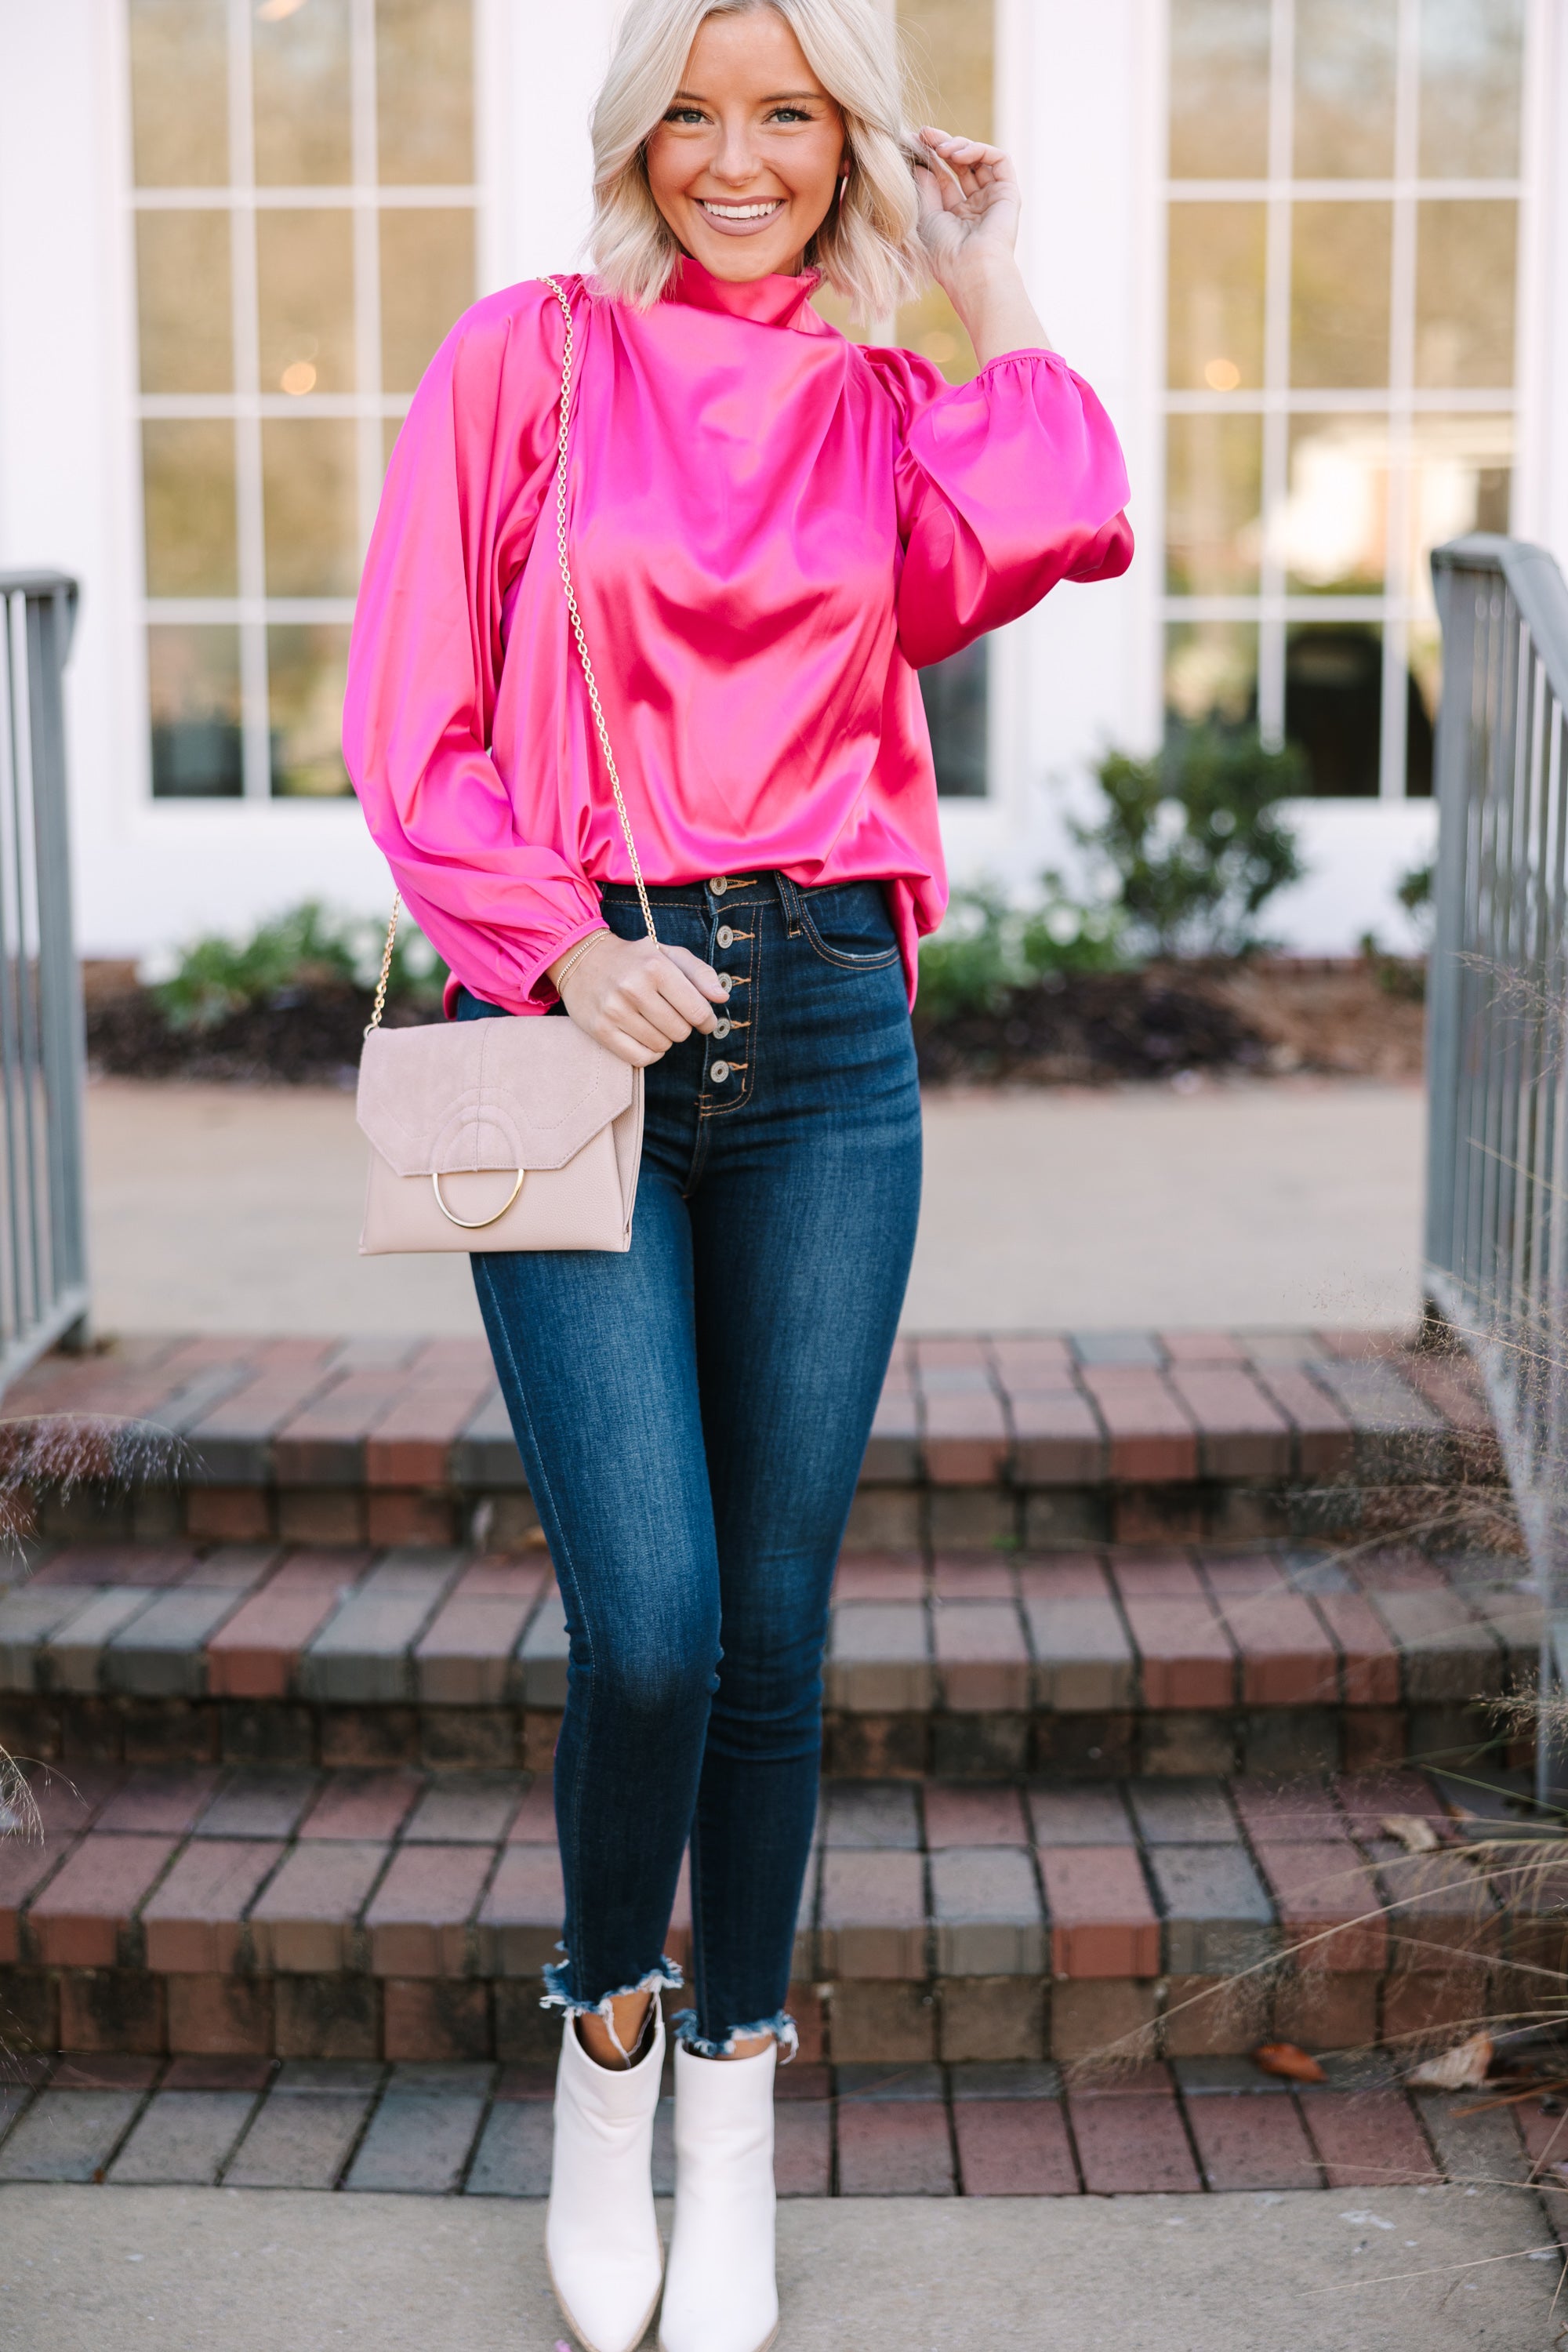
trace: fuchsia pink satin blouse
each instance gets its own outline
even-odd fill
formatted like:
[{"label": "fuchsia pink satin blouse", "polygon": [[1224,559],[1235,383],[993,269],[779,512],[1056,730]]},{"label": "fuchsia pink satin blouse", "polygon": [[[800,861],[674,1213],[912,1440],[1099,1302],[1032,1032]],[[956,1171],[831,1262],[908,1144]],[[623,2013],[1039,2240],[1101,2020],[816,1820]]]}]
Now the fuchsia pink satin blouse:
[{"label": "fuchsia pink satin blouse", "polygon": [[[946,897],[932,761],[916,672],[1030,608],[1058,581],[1111,578],[1131,562],[1126,477],[1116,436],[1094,394],[1056,354],[1026,350],[993,361],[960,388],[912,353],[852,345],[809,307],[816,274],[731,285],[685,260],[666,297],[642,313],[568,278],[576,352],[568,512],[574,580],[646,878],[661,884],[776,869],[803,886],[872,878],[887,882],[913,992],[916,940],[940,920]],[[424,377],[395,449],[359,595],[344,719],[344,756],[372,832],[425,933],[470,991],[517,1013],[542,1012],[554,998],[543,969],[601,921],[594,883],[632,878],[569,629],[556,558],[552,485],[563,320],[549,288],[530,281],[481,301],[458,323]]]}]

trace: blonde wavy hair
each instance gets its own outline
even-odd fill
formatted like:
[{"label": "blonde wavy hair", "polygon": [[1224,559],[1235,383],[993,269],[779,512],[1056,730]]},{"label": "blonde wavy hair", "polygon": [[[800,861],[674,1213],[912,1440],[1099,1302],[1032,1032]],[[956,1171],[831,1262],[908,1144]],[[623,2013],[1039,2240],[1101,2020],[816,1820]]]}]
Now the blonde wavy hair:
[{"label": "blonde wavy hair", "polygon": [[865,321],[884,317],[929,282],[930,271],[917,232],[919,207],[911,167],[927,158],[906,115],[906,81],[891,13],[874,0],[632,0],[594,110],[595,215],[588,244],[598,279],[608,293],[642,309],[658,300],[675,268],[681,248],[653,199],[647,176],[646,143],[679,87],[694,39],[704,19],[771,6],[793,30],[812,69],[843,114],[849,173],[842,202],[831,208],[805,257]]}]

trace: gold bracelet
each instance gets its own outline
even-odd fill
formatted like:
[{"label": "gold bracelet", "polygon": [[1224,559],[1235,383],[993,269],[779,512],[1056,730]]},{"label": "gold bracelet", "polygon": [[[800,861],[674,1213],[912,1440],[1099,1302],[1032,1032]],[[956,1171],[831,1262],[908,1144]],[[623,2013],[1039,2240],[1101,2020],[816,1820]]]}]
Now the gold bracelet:
[{"label": "gold bracelet", "polygon": [[552,984],[560,995],[564,980],[575,963],[600,937],[609,935],[607,926],[592,931],[567,957]]}]

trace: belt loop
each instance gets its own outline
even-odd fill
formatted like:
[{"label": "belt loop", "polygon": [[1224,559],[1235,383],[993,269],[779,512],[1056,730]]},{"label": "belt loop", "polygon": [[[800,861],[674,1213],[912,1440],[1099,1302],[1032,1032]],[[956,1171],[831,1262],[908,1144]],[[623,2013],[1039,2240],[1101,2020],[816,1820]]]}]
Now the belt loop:
[{"label": "belt loop", "polygon": [[800,896],[796,887],[782,873],[775,873],[774,879],[785,919],[786,936],[792,938],[798,936],[802,928],[802,911]]}]

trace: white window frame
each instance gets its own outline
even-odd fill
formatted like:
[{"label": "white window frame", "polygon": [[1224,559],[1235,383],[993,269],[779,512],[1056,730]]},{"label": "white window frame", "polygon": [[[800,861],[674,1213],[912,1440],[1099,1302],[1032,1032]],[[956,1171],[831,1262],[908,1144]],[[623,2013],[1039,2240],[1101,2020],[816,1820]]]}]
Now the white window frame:
[{"label": "white window frame", "polygon": [[[1551,0],[1526,0],[1521,173],[1514,180],[1420,180],[1417,166],[1420,0],[1398,0],[1394,174],[1388,180],[1292,180],[1291,165],[1295,0],[1272,0],[1268,179],[1176,182],[1168,175],[1170,0],[1145,0],[1156,85],[1159,157],[1150,233],[1151,345],[1158,359],[1152,397],[1157,425],[1146,561],[1157,567],[1152,674],[1163,680],[1166,631],[1173,622],[1235,622],[1258,628],[1258,699],[1260,736],[1274,749],[1284,740],[1285,635],[1292,623],[1359,620],[1380,626],[1383,652],[1379,800],[1405,800],[1410,630],[1431,613],[1420,593],[1387,593],[1387,577],[1407,545],[1414,420],[1423,414],[1509,414],[1514,420],[1510,529],[1531,530],[1543,460],[1542,278],[1550,91]],[[1505,389],[1426,391],[1413,382],[1416,203],[1447,196],[1515,200],[1519,213],[1513,383]],[[1392,203],[1393,226],[1389,383],[1365,391],[1314,392],[1289,385],[1290,209],[1293,201],[1370,198]],[[1289,431],[1293,415],[1360,413],[1386,416],[1390,438],[1384,593],[1341,597],[1288,593],[1277,534],[1267,526],[1288,493]],[[1172,390],[1169,384],[1166,265],[1171,203],[1247,202],[1268,205],[1264,386],[1234,394]],[[1258,591],[1246,595],[1181,595],[1165,592],[1165,421],[1181,414],[1252,414],[1263,416],[1263,537]]]},{"label": "white window frame", "polygon": [[[269,625],[352,623],[354,597],[280,597],[266,593],[260,426],[269,418],[338,418],[355,422],[357,554],[362,562],[374,520],[384,472],[384,425],[406,414],[412,394],[382,393],[379,294],[379,215],[388,209],[470,209],[474,215],[477,284],[481,284],[489,248],[483,74],[490,29],[484,0],[473,0],[475,181],[383,189],[377,176],[374,0],[351,0],[351,180],[328,186],[258,186],[254,171],[250,0],[227,0],[229,182],[189,189],[138,188],[132,163],[130,55],[123,26],[126,0],[114,0],[121,18],[125,236],[130,275],[137,636],[142,672],[142,793],[156,808],[235,805],[231,797],[195,795],[153,802],[146,680],[147,631],[161,623],[237,626],[239,633],[244,803],[300,806],[300,797],[272,793],[267,636]],[[353,215],[355,392],[291,395],[240,388],[258,384],[257,215],[265,210],[347,210]],[[222,395],[147,394],[141,391],[134,226],[140,213],[174,210],[228,211],[230,237],[232,392]],[[237,496],[237,594],[231,597],[151,597],[146,592],[141,431],[143,421],[219,418],[235,424]],[[341,806],[345,795],[327,795],[311,806]]]}]

